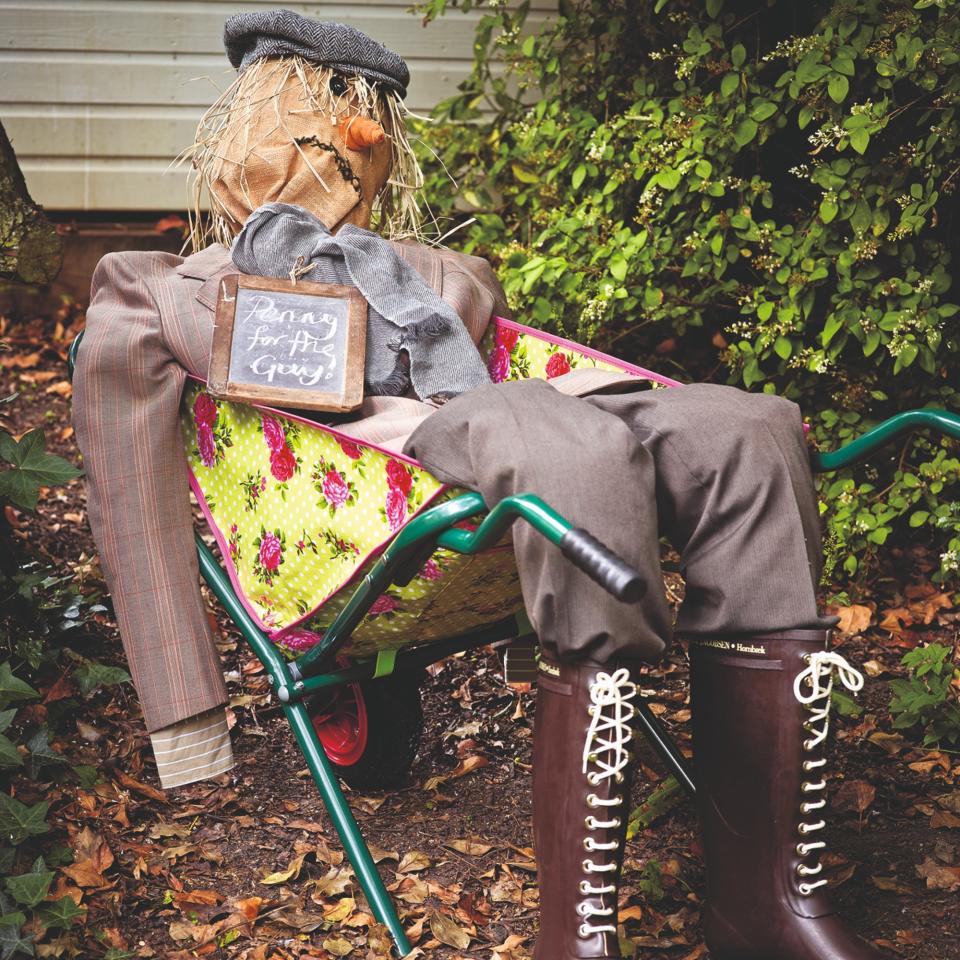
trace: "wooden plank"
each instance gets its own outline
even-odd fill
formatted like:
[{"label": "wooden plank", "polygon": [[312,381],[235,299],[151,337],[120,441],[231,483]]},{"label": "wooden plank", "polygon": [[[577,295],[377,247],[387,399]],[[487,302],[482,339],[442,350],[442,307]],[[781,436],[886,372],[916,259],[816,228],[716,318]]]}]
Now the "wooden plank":
[{"label": "wooden plank", "polygon": [[[172,60],[150,55],[67,54],[33,56],[21,53],[0,55],[0,74],[3,78],[2,93],[4,100],[23,103],[153,105],[168,106],[184,104],[202,108],[208,106],[233,79],[236,74],[219,58],[194,57]],[[410,60],[411,82],[406,103],[415,111],[429,111],[440,99],[453,93],[456,87],[469,73],[469,63],[453,60]]]}]

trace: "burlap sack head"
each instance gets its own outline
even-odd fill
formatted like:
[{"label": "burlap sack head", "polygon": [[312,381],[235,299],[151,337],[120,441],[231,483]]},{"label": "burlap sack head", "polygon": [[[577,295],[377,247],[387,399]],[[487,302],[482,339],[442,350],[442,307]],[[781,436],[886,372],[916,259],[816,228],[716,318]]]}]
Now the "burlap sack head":
[{"label": "burlap sack head", "polygon": [[[253,210],[267,202],[295,203],[311,211],[332,230],[347,222],[366,227],[374,226],[390,236],[416,235],[419,218],[414,192],[422,185],[422,176],[405,134],[403,101],[361,77],[345,77],[332,69],[292,57],[258,61],[247,68],[200,122],[195,143],[189,152],[195,170],[193,243],[196,250],[212,239],[228,245]],[[341,132],[341,121],[358,116],[375,120],[384,130],[385,138],[381,144],[351,149]],[[210,206],[209,219],[198,216],[205,193]]]}]

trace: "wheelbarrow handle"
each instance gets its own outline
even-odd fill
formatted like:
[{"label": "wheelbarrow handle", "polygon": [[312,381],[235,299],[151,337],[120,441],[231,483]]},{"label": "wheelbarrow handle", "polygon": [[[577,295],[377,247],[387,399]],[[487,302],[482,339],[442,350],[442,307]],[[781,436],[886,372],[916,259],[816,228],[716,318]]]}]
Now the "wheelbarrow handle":
[{"label": "wheelbarrow handle", "polygon": [[560,551],[579,568],[619,600],[629,603],[636,603],[646,594],[647,586],[639,572],[600,541],[583,529],[574,527],[568,530],[562,537],[559,543]]}]

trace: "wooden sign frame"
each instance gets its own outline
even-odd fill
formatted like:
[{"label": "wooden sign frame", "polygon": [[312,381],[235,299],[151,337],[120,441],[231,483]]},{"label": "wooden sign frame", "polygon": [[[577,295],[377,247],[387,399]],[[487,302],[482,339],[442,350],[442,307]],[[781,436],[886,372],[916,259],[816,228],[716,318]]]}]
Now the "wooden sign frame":
[{"label": "wooden sign frame", "polygon": [[[211,394],[222,399],[243,401],[290,408],[334,412],[346,412],[359,408],[363,399],[364,368],[366,339],[367,302],[357,289],[346,285],[289,280],[242,274],[232,274],[222,278],[219,285],[211,354],[208,373],[208,388]],[[230,366],[232,357],[238,295],[239,290],[246,290],[323,297],[348,301],[344,363],[343,390],[330,391],[318,386],[292,388],[263,383],[236,382],[230,379]]]}]

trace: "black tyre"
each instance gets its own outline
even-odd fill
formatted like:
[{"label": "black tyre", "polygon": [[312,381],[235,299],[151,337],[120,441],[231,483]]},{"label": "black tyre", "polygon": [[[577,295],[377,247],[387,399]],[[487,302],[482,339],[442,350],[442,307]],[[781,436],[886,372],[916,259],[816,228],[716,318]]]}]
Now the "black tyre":
[{"label": "black tyre", "polygon": [[340,778],[354,789],[392,789],[406,782],[421,739],[423,723],[420,687],[423,677],[422,671],[395,674],[379,679],[352,683],[316,695],[307,702],[307,707],[327,756]]}]

